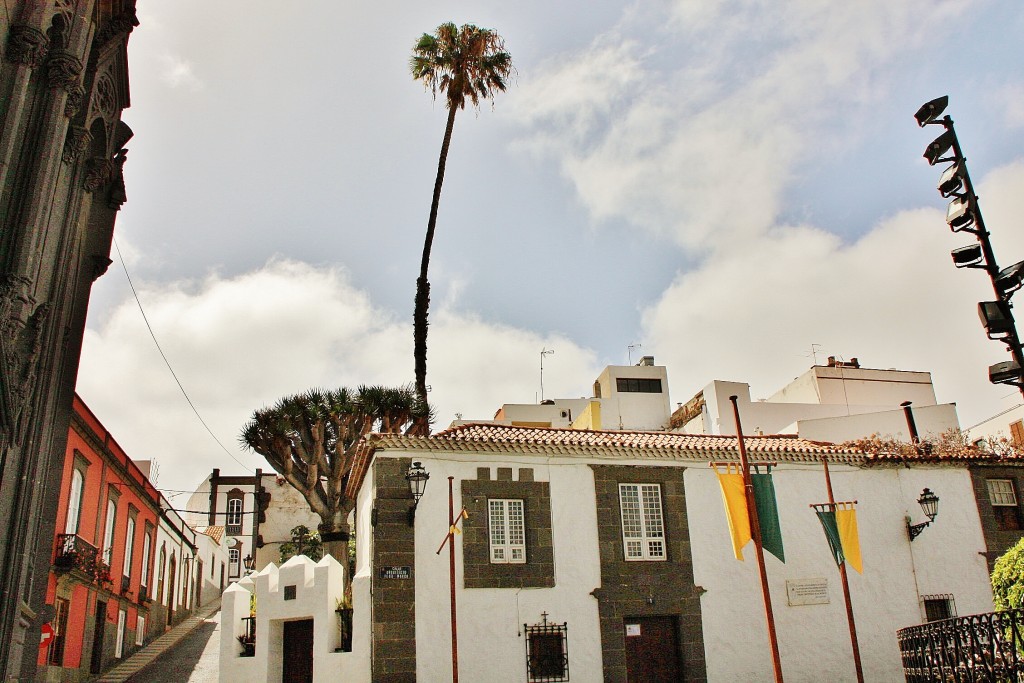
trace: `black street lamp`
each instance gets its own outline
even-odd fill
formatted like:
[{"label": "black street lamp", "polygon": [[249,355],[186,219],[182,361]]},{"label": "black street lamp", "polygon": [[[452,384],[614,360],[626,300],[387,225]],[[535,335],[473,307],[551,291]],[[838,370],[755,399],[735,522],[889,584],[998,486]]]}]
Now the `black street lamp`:
[{"label": "black street lamp", "polygon": [[912,525],[909,517],[906,518],[907,528],[911,542],[928,526],[932,523],[937,515],[937,510],[939,499],[930,489],[925,487],[917,501],[928,518],[927,522]]},{"label": "black street lamp", "polygon": [[950,115],[942,116],[948,104],[948,96],[942,96],[923,105],[914,115],[919,126],[940,125],[945,131],[927,146],[923,155],[930,165],[952,162],[942,173],[937,188],[942,197],[951,198],[945,219],[953,233],[973,233],[978,243],[956,248],[950,253],[956,268],[974,268],[987,271],[997,300],[979,302],[979,316],[989,338],[1006,344],[1012,359],[989,366],[989,378],[991,383],[1017,386],[1024,396],[1024,353],[1016,328],[1010,301],[1013,294],[1024,285],[1024,260],[1001,270],[997,263],[961,148]]},{"label": "black street lamp", "polygon": [[413,504],[408,511],[408,525],[414,526],[415,511],[419,501],[422,497],[425,490],[426,484],[430,476],[428,472],[423,468],[421,463],[417,461],[411,465],[405,476],[413,499]]},{"label": "black street lamp", "polygon": [[255,559],[251,555],[247,554],[243,560],[243,564],[245,569],[247,573],[253,571],[255,564]]}]

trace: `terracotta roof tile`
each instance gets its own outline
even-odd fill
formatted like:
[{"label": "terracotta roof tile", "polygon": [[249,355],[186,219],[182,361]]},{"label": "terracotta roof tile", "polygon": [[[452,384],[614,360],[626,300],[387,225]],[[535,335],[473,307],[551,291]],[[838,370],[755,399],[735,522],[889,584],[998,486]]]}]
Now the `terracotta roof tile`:
[{"label": "terracotta roof tile", "polygon": [[217,526],[197,527],[196,531],[210,537],[219,544],[222,540],[225,530],[224,526],[219,525]]}]

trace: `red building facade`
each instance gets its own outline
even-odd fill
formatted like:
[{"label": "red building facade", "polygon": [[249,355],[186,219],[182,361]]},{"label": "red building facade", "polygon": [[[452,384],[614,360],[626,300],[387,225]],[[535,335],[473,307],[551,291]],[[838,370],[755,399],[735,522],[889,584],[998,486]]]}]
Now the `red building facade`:
[{"label": "red building facade", "polygon": [[162,632],[166,623],[154,583],[156,550],[161,510],[161,495],[76,394],[65,457],[53,545],[53,562],[48,578],[46,603],[53,606],[52,637],[40,649],[37,663],[38,679],[53,681],[74,681],[102,672]]}]

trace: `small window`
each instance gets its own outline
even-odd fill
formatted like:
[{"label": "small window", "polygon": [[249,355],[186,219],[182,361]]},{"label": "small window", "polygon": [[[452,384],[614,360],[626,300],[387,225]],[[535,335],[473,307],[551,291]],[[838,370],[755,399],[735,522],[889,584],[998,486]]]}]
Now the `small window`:
[{"label": "small window", "polygon": [[1018,530],[1023,527],[1013,479],[988,479],[987,483],[990,500],[998,527],[1002,530]]},{"label": "small window", "polygon": [[569,680],[567,645],[567,624],[552,624],[547,622],[547,614],[543,613],[543,622],[532,626],[524,625],[526,634],[528,683],[551,683]]},{"label": "small window", "polygon": [[64,654],[66,639],[67,620],[69,607],[69,601],[62,598],[56,598],[54,605],[55,609],[55,616],[52,623],[53,631],[53,638],[51,642],[48,658],[48,663],[57,666],[63,666]]},{"label": "small window", "polygon": [[240,557],[240,550],[237,548],[229,548],[229,577],[236,577],[240,575],[240,567],[239,563]]},{"label": "small window", "polygon": [[141,582],[140,597],[150,597],[144,593],[150,584],[150,558],[152,542],[148,526],[144,537]]},{"label": "small window", "polygon": [[135,532],[135,518],[129,517],[127,524],[125,544],[125,550],[122,576],[130,578],[133,559],[134,540]]},{"label": "small window", "polygon": [[103,556],[102,561],[109,567],[112,563],[113,545],[116,522],[117,506],[115,501],[108,499],[103,545]]},{"label": "small window", "polygon": [[666,561],[665,534],[659,484],[619,484],[619,497],[625,560],[633,561],[650,560],[657,561]]},{"label": "small window", "polygon": [[526,562],[525,527],[524,504],[523,500],[507,499],[490,499],[488,503],[488,516],[490,547],[490,559],[492,563],[522,564]]},{"label": "small window", "polygon": [[619,393],[662,393],[662,386],[661,379],[631,378],[616,378],[616,388]]},{"label": "small window", "polygon": [[127,614],[126,610],[119,610],[117,624],[114,656],[119,659],[123,657],[126,631],[126,626]]},{"label": "small window", "polygon": [[957,616],[953,594],[939,594],[937,595],[922,595],[922,601],[924,606],[926,619],[929,622],[952,618]]},{"label": "small window", "polygon": [[137,616],[135,646],[142,646],[145,639],[145,634],[146,622],[145,617],[139,615]]}]

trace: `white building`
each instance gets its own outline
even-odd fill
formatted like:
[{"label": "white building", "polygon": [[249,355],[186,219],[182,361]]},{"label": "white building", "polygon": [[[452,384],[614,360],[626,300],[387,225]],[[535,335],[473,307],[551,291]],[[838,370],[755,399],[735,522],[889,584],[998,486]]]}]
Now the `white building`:
[{"label": "white building", "polygon": [[[527,681],[540,674],[577,683],[634,680],[768,681],[772,674],[756,564],[749,544],[746,563],[734,560],[719,485],[709,462],[739,460],[734,437],[643,432],[591,432],[467,424],[427,437],[373,435],[355,464],[348,494],[356,497],[357,560],[354,581],[354,650],[370,648],[353,680],[448,680],[451,676],[448,552],[437,552],[449,529],[448,482],[453,483],[454,511],[468,510],[454,539],[460,677],[472,681]],[[829,458],[836,500],[856,500],[865,574],[851,573],[850,583],[866,680],[901,680],[902,671],[895,630],[926,621],[926,610],[967,614],[992,611],[984,539],[967,463],[936,458],[891,462],[790,437],[748,437],[750,458],[778,462],[774,477],[787,562],[766,558],[784,673],[789,680],[856,680],[838,572],[811,504],[828,501],[820,459]],[[926,486],[941,498],[937,520],[911,543],[906,521],[924,518],[916,500]],[[404,475],[415,461],[431,474],[410,526],[412,500]]]},{"label": "white building", "polygon": [[179,622],[190,614],[195,605],[196,578],[197,534],[173,508],[162,498],[163,513],[158,524],[156,544],[156,583],[152,611],[154,616],[170,626]]},{"label": "white building", "polygon": [[223,541],[224,529],[221,525],[196,528],[197,560],[196,593],[195,602],[196,606],[202,606],[219,597],[227,584],[227,567],[229,560],[226,547]]},{"label": "white building", "polygon": [[856,358],[847,363],[830,358],[827,366],[815,366],[766,399],[752,400],[749,385],[741,382],[714,380],[672,415],[672,428],[689,434],[736,434],[736,428],[730,396],[737,396],[744,434],[796,434],[809,440],[839,442],[867,437],[871,435],[890,436],[909,442],[911,438],[907,416],[902,404],[909,402],[918,435],[923,439],[959,426],[955,403],[937,405],[930,373],[889,369],[862,368]]}]

